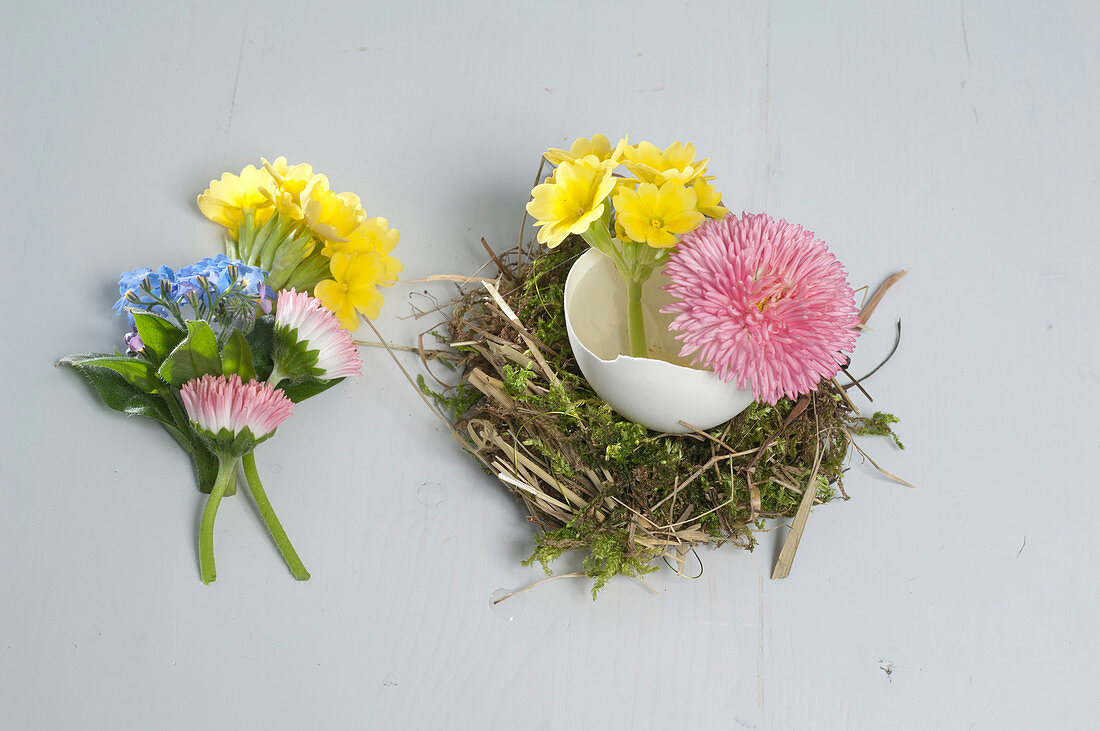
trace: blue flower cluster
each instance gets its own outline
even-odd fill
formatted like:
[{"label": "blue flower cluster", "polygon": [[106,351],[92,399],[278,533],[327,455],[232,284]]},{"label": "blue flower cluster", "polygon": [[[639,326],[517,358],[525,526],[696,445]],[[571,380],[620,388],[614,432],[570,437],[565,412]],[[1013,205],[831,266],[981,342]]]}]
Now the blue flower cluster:
[{"label": "blue flower cluster", "polygon": [[210,301],[226,291],[236,283],[240,286],[242,294],[262,299],[267,293],[265,284],[267,273],[258,267],[249,266],[238,260],[232,260],[224,254],[219,254],[213,258],[207,257],[194,264],[183,267],[176,274],[178,290],[181,297],[185,298],[190,294]]},{"label": "blue flower cluster", "polygon": [[148,268],[143,268],[121,274],[119,282],[120,297],[112,309],[121,315],[128,307],[148,310],[165,317],[170,314],[160,301],[167,299],[176,300],[176,276],[172,269],[166,266],[161,266],[156,272]]},{"label": "blue flower cluster", "polygon": [[165,317],[174,315],[179,318],[179,305],[191,305],[200,319],[216,314],[210,311],[227,293],[237,299],[250,299],[260,305],[264,311],[270,311],[270,302],[274,294],[266,285],[267,272],[258,267],[248,266],[241,261],[231,259],[223,253],[213,257],[208,257],[175,271],[165,265],[156,270],[143,268],[121,274],[119,282],[120,297],[113,307],[116,312],[129,314],[129,309],[146,310]]}]

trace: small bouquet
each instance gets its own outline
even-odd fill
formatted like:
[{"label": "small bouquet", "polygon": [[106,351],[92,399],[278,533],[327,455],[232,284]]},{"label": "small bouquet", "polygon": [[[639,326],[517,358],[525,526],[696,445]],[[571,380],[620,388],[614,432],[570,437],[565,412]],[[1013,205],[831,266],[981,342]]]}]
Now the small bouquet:
[{"label": "small bouquet", "polygon": [[174,270],[166,266],[123,273],[115,308],[130,324],[122,352],[71,355],[58,362],[74,369],[92,385],[105,406],[128,415],[141,415],[160,423],[194,460],[199,489],[209,494],[199,525],[200,578],[208,585],[216,576],[213,548],[213,524],[222,498],[235,493],[241,464],[255,506],[296,580],[310,577],[275,513],[260,481],[253,452],[293,413],[294,405],[360,373],[361,364],[350,333],[358,327],[359,317],[376,318],[384,299],[377,288],[393,285],[402,265],[390,254],[400,235],[382,218],[367,218],[356,195],[331,191],[326,176],[314,174],[309,165],[288,166],[283,157],[260,168],[248,166],[238,175],[226,173],[197,198],[201,212],[227,229],[226,253]]},{"label": "small bouquet", "polygon": [[893,275],[860,310],[842,264],[812,232],[764,214],[730,215],[694,145],[676,142],[665,148],[595,135],[543,153],[554,172],[535,186],[526,209],[538,228],[537,241],[491,257],[500,271],[494,280],[458,277],[460,292],[440,329],[453,349],[433,354],[458,370],[459,381],[436,392],[422,379],[420,389],[434,399],[460,442],[523,503],[538,531],[532,556],[550,574],[550,564],[567,551],[582,552],[581,572],[559,575],[591,577],[594,595],[613,575],[642,577],[663,560],[681,573],[697,546],[730,544],[751,549],[767,518],[793,518],[772,578],[786,577],[811,507],[844,496],[844,466],[861,435],[892,435],[896,417],[880,412],[863,417],[847,391],[865,389],[847,370],[857,336],[884,291],[904,273]]}]

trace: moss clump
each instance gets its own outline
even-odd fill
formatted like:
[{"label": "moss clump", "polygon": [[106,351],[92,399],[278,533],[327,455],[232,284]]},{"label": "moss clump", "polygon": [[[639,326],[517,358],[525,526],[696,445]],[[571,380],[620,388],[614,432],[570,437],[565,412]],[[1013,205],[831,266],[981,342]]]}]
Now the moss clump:
[{"label": "moss clump", "polygon": [[871,417],[856,417],[857,422],[852,431],[857,435],[890,436],[900,450],[905,448],[897,434],[892,430],[892,425],[900,421],[898,417],[888,413],[876,411]]},{"label": "moss clump", "polygon": [[614,575],[641,576],[655,570],[658,557],[681,558],[696,544],[728,543],[751,549],[763,519],[793,515],[811,478],[817,453],[821,464],[811,486],[819,504],[843,495],[842,477],[850,433],[892,436],[896,417],[878,412],[867,418],[856,414],[845,394],[829,381],[798,401],[783,400],[774,406],[756,403],[729,422],[700,435],[661,435],[616,414],[588,385],[572,356],[564,323],[564,284],[570,267],[587,245],[574,236],[555,249],[536,253],[519,248],[502,257],[499,292],[522,324],[512,323],[482,287],[464,287],[445,326],[445,340],[464,343],[453,358],[463,379],[447,394],[433,393],[421,378],[421,388],[452,414],[456,434],[491,473],[506,476],[505,482],[528,507],[530,521],[540,527],[529,563],[539,562],[547,572],[564,551],[584,551],[583,572],[594,580],[593,595]]}]

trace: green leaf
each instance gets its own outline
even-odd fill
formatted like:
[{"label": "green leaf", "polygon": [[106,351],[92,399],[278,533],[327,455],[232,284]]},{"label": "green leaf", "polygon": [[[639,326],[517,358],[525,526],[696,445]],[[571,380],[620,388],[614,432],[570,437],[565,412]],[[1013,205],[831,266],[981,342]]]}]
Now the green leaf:
[{"label": "green leaf", "polygon": [[246,339],[239,330],[234,330],[222,351],[221,362],[222,371],[225,375],[236,374],[245,382],[256,379],[256,376],[251,349]]},{"label": "green leaf", "polygon": [[178,388],[184,383],[205,374],[221,375],[221,361],[218,351],[216,336],[207,322],[199,320],[187,322],[188,332],[186,339],[171,352],[161,365],[159,374],[162,379]]},{"label": "green leaf", "polygon": [[153,394],[162,393],[165,388],[164,384],[157,376],[155,366],[143,358],[120,355],[94,354],[70,356],[62,361],[68,365],[93,366],[114,371],[121,375],[127,383],[146,393]]},{"label": "green leaf", "polygon": [[343,380],[343,378],[338,378],[329,381],[307,380],[284,380],[278,386],[294,403],[298,403],[327,390]]},{"label": "green leaf", "polygon": [[114,370],[95,364],[96,359],[110,356],[98,356],[94,354],[78,354],[62,358],[57,364],[71,367],[89,384],[95,389],[102,402],[109,408],[128,415],[138,415],[147,417],[159,422],[187,449],[191,442],[191,435],[185,433],[177,426],[163,397],[141,390],[133,385],[121,374]]},{"label": "green leaf", "polygon": [[254,368],[258,379],[266,380],[270,374],[273,367],[272,352],[272,346],[274,323],[274,316],[269,315],[257,318],[252,330],[245,336],[252,351]]},{"label": "green leaf", "polygon": [[158,367],[172,351],[185,338],[186,334],[181,328],[162,317],[148,312],[133,312],[135,326],[143,344],[143,354]]}]

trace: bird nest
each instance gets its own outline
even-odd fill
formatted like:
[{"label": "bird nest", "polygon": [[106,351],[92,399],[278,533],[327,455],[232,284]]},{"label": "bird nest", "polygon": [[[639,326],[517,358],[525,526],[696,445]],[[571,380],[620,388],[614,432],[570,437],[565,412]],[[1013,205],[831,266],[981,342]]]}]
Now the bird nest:
[{"label": "bird nest", "polygon": [[[618,415],[593,391],[577,367],[567,337],[563,304],[566,277],[572,264],[588,247],[578,236],[551,250],[521,246],[501,256],[490,252],[498,277],[437,277],[457,282],[459,294],[451,304],[438,309],[446,320],[432,332],[449,346],[448,351],[420,351],[426,367],[433,357],[451,366],[460,377],[457,382],[419,376],[419,387],[451,425],[456,440],[521,501],[537,530],[533,552],[525,563],[539,562],[550,576],[552,563],[566,552],[582,551],[581,571],[569,574],[591,577],[594,595],[616,574],[640,578],[658,568],[662,559],[682,575],[694,574],[702,565],[687,561],[699,546],[730,545],[751,550],[767,519],[794,518],[773,577],[786,576],[811,506],[846,498],[843,476],[851,453],[860,450],[856,435],[889,435],[901,446],[891,427],[898,419],[882,412],[861,416],[848,391],[854,388],[867,394],[857,379],[842,385],[835,379],[823,381],[815,392],[771,406],[756,402],[728,423],[707,430],[693,429],[687,434],[659,434]],[[864,306],[861,316],[864,323],[885,290],[900,274],[889,279]]]}]

